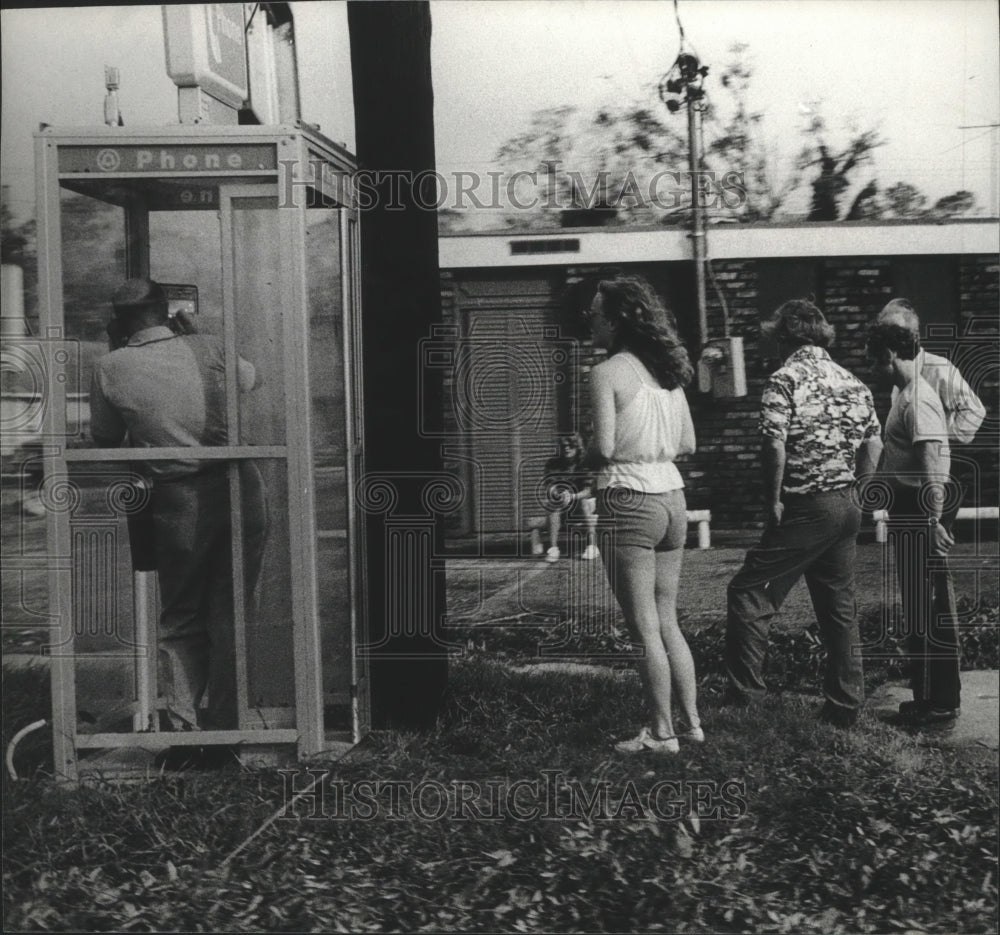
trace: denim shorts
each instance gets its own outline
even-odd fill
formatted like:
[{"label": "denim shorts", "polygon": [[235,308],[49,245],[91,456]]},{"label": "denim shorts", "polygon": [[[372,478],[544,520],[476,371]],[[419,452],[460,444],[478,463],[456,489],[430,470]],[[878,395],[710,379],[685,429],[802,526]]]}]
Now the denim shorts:
[{"label": "denim shorts", "polygon": [[661,493],[645,493],[622,487],[608,487],[597,491],[597,511],[601,527],[613,533],[612,545],[624,545],[663,551],[672,551],[683,547],[686,541],[687,527],[686,502],[683,488]]}]

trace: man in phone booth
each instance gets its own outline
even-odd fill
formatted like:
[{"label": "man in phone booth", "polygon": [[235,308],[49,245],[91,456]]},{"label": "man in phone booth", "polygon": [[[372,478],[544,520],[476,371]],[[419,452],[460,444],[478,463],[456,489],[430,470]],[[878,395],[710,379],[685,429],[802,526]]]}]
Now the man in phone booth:
[{"label": "man in phone booth", "polygon": [[[150,489],[146,515],[129,517],[134,566],[157,571],[161,602],[158,636],[158,657],[161,693],[165,696],[170,727],[175,730],[232,729],[237,726],[229,461],[199,458],[143,459],[138,452],[133,467]],[[96,363],[90,395],[92,437],[99,447],[160,448],[223,446],[233,444],[227,426],[225,354],[222,340],[213,335],[198,333],[192,317],[181,311],[170,319],[166,290],[153,280],[138,278],[125,281],[112,297],[113,315],[108,327],[111,350]],[[268,524],[266,498],[261,476],[253,462],[239,461],[244,547],[244,582],[247,595],[252,594],[259,573]],[[241,393],[254,388],[257,379],[252,363],[237,358],[237,383]],[[199,711],[207,691],[207,712]]]}]

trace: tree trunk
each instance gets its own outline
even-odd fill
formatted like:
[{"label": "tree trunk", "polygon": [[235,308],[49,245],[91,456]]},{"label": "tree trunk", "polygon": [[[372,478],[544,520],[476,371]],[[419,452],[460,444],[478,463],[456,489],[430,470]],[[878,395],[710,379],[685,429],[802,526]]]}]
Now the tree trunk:
[{"label": "tree trunk", "polygon": [[441,321],[436,212],[425,182],[421,200],[418,174],[435,169],[430,11],[428,2],[352,2],[348,10],[358,160],[369,181],[379,172],[375,203],[361,213],[362,296],[366,479],[370,483],[383,482],[396,498],[391,509],[366,515],[368,575],[367,594],[374,726],[428,726],[434,723],[447,678],[447,657],[441,635],[444,601],[442,522],[427,508],[427,489],[441,473],[440,442],[423,436],[418,399],[424,412],[442,410],[440,383],[420,365],[421,341],[431,337],[431,326]]}]

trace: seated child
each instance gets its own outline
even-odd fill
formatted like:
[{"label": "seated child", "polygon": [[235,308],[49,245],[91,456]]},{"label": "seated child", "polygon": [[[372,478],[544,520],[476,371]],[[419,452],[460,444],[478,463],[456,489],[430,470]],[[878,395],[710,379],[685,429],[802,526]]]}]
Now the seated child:
[{"label": "seated child", "polygon": [[[532,555],[541,555],[544,550],[547,562],[555,562],[562,556],[557,543],[564,513],[568,514],[577,502],[587,525],[588,543],[581,556],[585,560],[592,560],[600,556],[596,544],[596,502],[593,492],[593,477],[582,468],[585,451],[579,433],[559,438],[561,455],[546,462],[544,482],[547,502],[553,505],[546,517],[532,517],[529,521]],[[549,549],[545,551],[541,540],[541,528],[548,526],[549,538]]]}]

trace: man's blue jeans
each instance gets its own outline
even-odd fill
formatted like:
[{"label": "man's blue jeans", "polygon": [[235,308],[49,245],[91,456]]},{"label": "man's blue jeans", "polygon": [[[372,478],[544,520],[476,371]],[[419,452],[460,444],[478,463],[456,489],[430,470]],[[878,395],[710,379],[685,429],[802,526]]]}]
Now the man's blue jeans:
[{"label": "man's blue jeans", "polygon": [[727,595],[726,667],[732,692],[748,701],[766,691],[762,673],[771,618],[779,610],[793,585],[805,574],[823,643],[828,655],[823,688],[827,707],[849,715],[860,707],[864,700],[863,671],[858,632],[855,596],[856,539],[862,514],[851,486],[833,491],[801,495],[787,495],[781,525],[767,527],[758,545],[749,550],[743,566],[730,582]]}]

